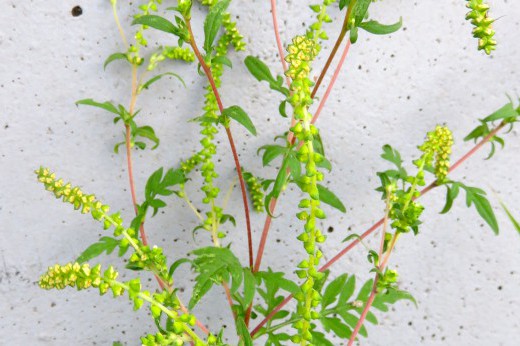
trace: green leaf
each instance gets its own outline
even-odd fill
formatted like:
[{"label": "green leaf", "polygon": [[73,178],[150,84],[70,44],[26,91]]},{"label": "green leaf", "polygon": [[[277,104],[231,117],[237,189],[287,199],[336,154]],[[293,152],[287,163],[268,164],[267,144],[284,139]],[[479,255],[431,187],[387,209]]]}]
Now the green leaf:
[{"label": "green leaf", "polygon": [[240,262],[229,248],[208,247],[204,247],[191,252],[197,257],[192,261],[193,267],[198,274],[195,280],[192,297],[189,303],[189,309],[192,309],[198,302],[212,287],[216,283],[227,282],[231,282],[231,293],[236,292],[243,280],[243,269]]},{"label": "green leaf", "polygon": [[409,293],[405,291],[396,289],[390,289],[385,292],[378,293],[375,298],[372,305],[374,308],[384,312],[388,312],[389,310],[388,304],[394,304],[401,300],[407,300],[412,302],[417,308],[417,303],[414,297]]},{"label": "green leaf", "polygon": [[447,190],[446,203],[443,209],[440,213],[443,214],[447,213],[451,208],[453,204],[454,200],[455,200],[459,193],[459,188],[460,184],[453,182],[451,185],[451,187],[447,185]]},{"label": "green leaf", "polygon": [[271,89],[279,92],[287,96],[290,94],[289,90],[283,86],[283,77],[279,76],[277,78],[273,77],[273,76],[268,66],[258,58],[253,56],[249,56],[245,58],[244,62],[247,68],[254,77],[259,81],[264,81],[268,82]]},{"label": "green leaf", "polygon": [[488,224],[496,235],[499,231],[499,227],[493,210],[487,198],[486,199],[486,194],[483,190],[473,187],[460,184],[465,189],[466,193],[466,203],[469,208],[473,204],[479,214]]},{"label": "green leaf", "polygon": [[189,263],[192,262],[188,259],[186,258],[182,258],[180,259],[175,261],[170,267],[168,273],[169,278],[172,278],[173,276],[173,275],[179,266],[185,263]]},{"label": "green leaf", "polygon": [[339,318],[335,317],[331,318],[327,317],[323,318],[321,318],[320,321],[327,332],[331,331],[339,337],[343,339],[345,339],[350,338],[351,334],[351,330],[350,329],[347,325],[343,324]]},{"label": "green leaf", "polygon": [[518,112],[514,108],[512,103],[508,103],[493,113],[482,120],[484,122],[491,122],[497,120],[504,119],[515,118],[519,116]]},{"label": "green leaf", "polygon": [[222,24],[223,19],[223,15],[228,6],[229,6],[230,0],[222,0],[212,6],[205,20],[204,25],[205,40],[204,41],[204,49],[208,54],[211,52],[213,43],[220,28]]},{"label": "green leaf", "polygon": [[342,289],[338,299],[338,305],[342,304],[346,304],[354,292],[355,290],[356,280],[354,275],[351,275],[345,283]]},{"label": "green leaf", "polygon": [[323,294],[321,303],[322,307],[322,309],[324,309],[335,301],[337,296],[338,296],[342,289],[345,283],[348,276],[348,274],[342,274],[335,279],[331,282],[329,284],[325,290],[324,294]]},{"label": "green leaf", "polygon": [[107,101],[102,103],[94,101],[93,99],[81,99],[83,100],[76,101],[75,104],[78,105],[87,105],[95,107],[101,108],[109,112],[119,115],[121,115],[120,111],[111,103]]},{"label": "green leaf", "polygon": [[219,64],[227,66],[230,68],[232,68],[232,63],[230,59],[225,56],[215,56],[212,60],[212,64]]},{"label": "green leaf", "polygon": [[255,127],[251,120],[245,111],[240,107],[235,105],[225,109],[224,108],[223,115],[231,118],[235,120],[241,124],[252,134],[256,136],[257,132]]},{"label": "green leaf", "polygon": [[376,21],[372,20],[364,22],[358,25],[358,27],[370,33],[378,35],[384,35],[393,33],[399,30],[402,26],[402,18],[399,18],[401,19],[397,22],[393,24],[388,25],[382,24]]},{"label": "green leaf", "polygon": [[350,0],[340,0],[339,2],[339,6],[340,10],[341,10],[350,4]]},{"label": "green leaf", "polygon": [[352,13],[355,19],[356,26],[360,24],[365,17],[369,7],[371,4],[373,0],[357,0],[354,4],[354,9],[353,7]]},{"label": "green leaf", "polygon": [[280,103],[279,108],[279,112],[282,117],[286,118],[288,117],[287,114],[286,110],[287,100],[284,100]]},{"label": "green leaf", "polygon": [[242,319],[241,317],[236,319],[236,323],[237,333],[240,339],[239,344],[239,346],[253,346],[253,342],[250,334],[243,318]]},{"label": "green leaf", "polygon": [[109,256],[119,244],[119,240],[109,237],[104,236],[100,238],[99,242],[90,245],[86,250],[85,249],[75,261],[79,263],[83,263],[88,261],[100,255],[105,251]]},{"label": "green leaf", "polygon": [[325,187],[319,184],[317,185],[318,189],[320,201],[329,205],[335,208],[344,213],[346,213],[346,209],[344,205],[338,197],[332,192]]},{"label": "green leaf", "polygon": [[264,145],[258,149],[258,151],[263,150],[264,152],[262,158],[262,162],[264,167],[268,165],[275,159],[279,156],[284,154],[288,151],[287,147],[285,147],[278,145]]},{"label": "green leaf", "polygon": [[503,210],[504,210],[508,217],[511,222],[518,233],[520,234],[520,224],[514,217],[510,211],[505,204],[501,201],[499,202]]},{"label": "green leaf", "polygon": [[478,138],[487,136],[490,132],[490,130],[487,124],[485,123],[481,123],[483,124],[477,127],[468,134],[464,139],[464,141],[475,140],[475,142]]},{"label": "green leaf", "polygon": [[312,338],[312,342],[314,345],[325,346],[333,346],[335,345],[331,343],[323,333],[313,330],[312,332],[311,330]]},{"label": "green leaf", "polygon": [[296,151],[289,151],[287,157],[284,159],[287,160],[289,169],[290,169],[290,174],[295,181],[301,178],[301,167],[302,163],[298,160]]},{"label": "green leaf", "polygon": [[162,77],[167,76],[172,76],[177,78],[182,84],[186,89],[186,85],[184,81],[179,75],[172,72],[166,72],[153,77],[143,84],[139,86],[138,92],[140,93],[143,89],[147,89],[151,86],[150,85],[161,79]]},{"label": "green leaf", "polygon": [[254,275],[249,268],[244,268],[244,306],[247,307],[252,303],[254,296],[256,288],[256,280]]},{"label": "green leaf", "polygon": [[137,128],[134,133],[135,136],[138,136],[146,138],[153,142],[155,144],[152,148],[152,150],[158,147],[160,141],[156,135],[155,136],[155,132],[152,127],[148,126],[143,126],[138,128]]},{"label": "green leaf", "polygon": [[110,55],[105,61],[103,66],[105,70],[107,66],[107,65],[116,60],[121,60],[123,59],[129,62],[127,54],[118,52]]},{"label": "green leaf", "polygon": [[397,167],[401,167],[403,162],[399,152],[390,146],[390,145],[387,144],[383,146],[383,153],[380,157],[390,162],[395,164]]},{"label": "green leaf", "polygon": [[166,19],[160,16],[154,15],[143,15],[133,20],[132,25],[140,24],[145,25],[164,32],[169,33],[176,35],[180,35],[180,30],[173,23]]}]

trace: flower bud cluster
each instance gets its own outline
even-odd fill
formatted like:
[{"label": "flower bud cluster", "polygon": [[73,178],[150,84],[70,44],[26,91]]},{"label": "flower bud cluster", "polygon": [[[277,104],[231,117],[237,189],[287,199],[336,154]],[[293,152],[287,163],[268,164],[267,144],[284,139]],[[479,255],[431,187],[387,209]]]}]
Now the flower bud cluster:
[{"label": "flower bud cluster", "polygon": [[253,204],[254,210],[258,212],[263,212],[265,207],[264,204],[264,198],[265,198],[261,183],[259,181],[252,173],[243,170],[243,175],[249,191]]},{"label": "flower bud cluster", "polygon": [[492,27],[492,24],[495,20],[489,17],[488,13],[490,6],[482,0],[466,0],[469,2],[465,5],[472,10],[466,14],[466,20],[470,20],[475,27],[472,32],[474,37],[478,39],[478,49],[483,50],[489,55],[492,51],[496,49],[496,42],[493,38],[495,32]]},{"label": "flower bud cluster", "polygon": [[[144,60],[140,55],[140,47],[145,47],[148,43],[144,36],[144,32],[147,27],[143,25],[140,25],[134,36],[136,44],[129,47],[127,55],[130,63],[137,66],[143,64]],[[142,16],[151,14],[158,11],[158,7],[162,2],[162,0],[149,0],[148,2],[139,6],[140,13],[135,14],[134,17],[136,19]]]},{"label": "flower bud cluster", "polygon": [[[66,183],[61,179],[57,179],[55,173],[53,173],[47,168],[41,167],[34,172],[37,174],[38,181],[44,184],[46,190],[52,192],[56,198],[62,198],[63,202],[72,204],[76,210],[80,210],[83,214],[90,213],[94,219],[103,223],[103,227],[105,230],[115,226],[114,235],[119,236],[125,229],[123,225],[122,226],[123,221],[119,213],[114,213],[108,216],[109,206],[102,203],[96,199],[95,195],[91,194],[90,195],[86,194],[78,187],[73,187],[70,183]],[[130,235],[135,237],[135,231],[128,229],[127,231]]]},{"label": "flower bud cluster", "polygon": [[453,140],[452,132],[447,127],[437,126],[434,131],[429,132],[427,135],[427,140],[419,148],[424,154],[427,166],[433,166],[435,160],[435,173],[438,183],[443,184],[446,180],[450,166],[450,157],[454,141]]},{"label": "flower bud cluster", "polygon": [[310,25],[308,33],[309,33],[310,37],[316,40],[319,38],[324,40],[328,39],[328,35],[326,33],[323,29],[323,24],[332,22],[331,17],[326,13],[327,7],[336,2],[336,0],[324,0],[322,4],[318,5],[311,5],[310,7],[317,15],[317,21]]},{"label": "flower bud cluster", "polygon": [[141,346],[160,346],[167,345],[178,346],[182,346],[185,344],[182,337],[174,333],[158,333],[154,335],[150,334],[145,337],[141,337]]},{"label": "flower bud cluster", "polygon": [[151,248],[148,246],[140,246],[140,251],[132,254],[129,259],[129,265],[136,268],[153,268],[154,273],[164,280],[167,280],[168,276],[167,258],[165,256],[161,247],[154,246]]},{"label": "flower bud cluster", "polygon": [[[290,64],[285,74],[294,81],[291,85],[291,89],[294,91],[303,91],[309,88],[312,82],[308,78],[311,68],[310,62],[317,56],[319,49],[315,41],[305,36],[301,35],[293,38],[292,43],[289,45],[287,50],[289,54],[286,56],[285,60]],[[300,103],[299,100],[295,100],[294,103]],[[299,82],[295,84],[296,80]]]},{"label": "flower bud cluster", "polygon": [[[202,146],[201,150],[185,161],[181,163],[181,167],[186,175],[199,165],[201,166],[201,174],[204,181],[201,190],[206,194],[202,202],[212,206],[210,211],[206,213],[206,218],[203,223],[203,228],[207,230],[211,230],[213,225],[219,223],[223,213],[222,208],[216,206],[214,202],[220,193],[220,189],[214,185],[214,181],[218,176],[213,159],[217,151],[217,147],[214,143],[215,134],[219,133],[216,122],[209,119],[218,119],[220,113],[216,98],[210,85],[206,87],[203,119],[208,119],[200,121],[201,128],[200,132],[203,136],[200,142]],[[246,47],[243,38],[236,28],[236,23],[232,21],[230,16],[227,12],[223,17],[223,25],[225,32],[218,40],[215,51],[215,57],[227,56],[230,45],[234,46],[235,50],[242,50]],[[221,77],[223,73],[223,65],[220,63],[212,63],[210,66],[217,89],[221,84]],[[217,2],[215,1],[202,1],[203,5],[212,6]]]},{"label": "flower bud cluster", "polygon": [[186,62],[192,62],[195,60],[195,56],[191,49],[187,47],[183,48],[174,46],[167,46],[159,53],[155,53],[150,57],[149,62],[147,69],[149,71],[154,70],[158,65],[158,64],[166,59],[175,60],[182,60]]},{"label": "flower bud cluster", "polygon": [[[101,265],[99,264],[93,267],[86,263],[81,264],[77,263],[69,263],[65,265],[59,265],[57,264],[48,268],[47,272],[40,277],[39,283],[39,287],[47,290],[54,289],[63,289],[68,286],[75,287],[79,290],[87,289],[91,287],[98,288],[101,294],[105,294],[111,286],[110,283],[117,278],[118,274],[111,266],[101,274]],[[116,289],[114,295],[119,295],[120,291]]]}]

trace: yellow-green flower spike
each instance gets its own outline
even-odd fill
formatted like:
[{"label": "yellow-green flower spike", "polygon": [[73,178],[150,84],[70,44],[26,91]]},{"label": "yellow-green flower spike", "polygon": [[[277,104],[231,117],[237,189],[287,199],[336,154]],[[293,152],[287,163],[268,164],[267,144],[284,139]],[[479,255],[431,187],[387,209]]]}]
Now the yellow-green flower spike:
[{"label": "yellow-green flower spike", "polygon": [[111,282],[117,278],[118,274],[111,266],[102,274],[101,271],[101,265],[97,265],[91,268],[89,264],[69,263],[65,265],[56,265],[48,268],[47,272],[39,278],[39,286],[44,289],[63,289],[68,286],[75,287],[79,290],[87,289],[91,287],[99,288],[101,294],[105,294],[111,284],[107,282]]},{"label": "yellow-green flower spike", "polygon": [[175,46],[165,46],[160,53],[155,53],[151,55],[147,68],[148,71],[154,70],[158,65],[161,62],[167,59],[174,60],[181,60],[187,62],[192,62],[195,60],[195,56],[191,49],[187,47],[183,48]]},{"label": "yellow-green flower spike", "polygon": [[264,201],[265,196],[263,191],[262,186],[256,177],[251,173],[243,170],[244,179],[247,185],[248,190],[252,200],[254,209],[257,212],[261,212],[265,210]]},{"label": "yellow-green flower spike", "polygon": [[471,22],[475,27],[472,32],[474,37],[478,39],[478,49],[483,50],[489,55],[492,51],[496,49],[496,42],[493,38],[495,32],[492,27],[492,24],[495,20],[489,17],[488,13],[490,6],[482,0],[468,0],[467,7],[472,10],[466,14],[466,19],[471,21]]},{"label": "yellow-green flower spike", "polygon": [[427,134],[427,140],[418,148],[424,153],[427,166],[434,166],[435,170],[435,173],[438,183],[441,184],[445,182],[447,177],[450,166],[450,157],[453,144],[454,144],[452,132],[447,127],[437,126],[435,129]]},{"label": "yellow-green flower spike", "polygon": [[317,227],[317,219],[325,218],[325,214],[321,208],[317,183],[323,179],[323,173],[319,172],[316,164],[321,158],[319,154],[314,152],[313,139],[318,133],[317,128],[311,124],[312,115],[307,111],[312,102],[311,89],[314,84],[310,78],[311,64],[319,51],[317,41],[306,36],[296,36],[289,46],[286,59],[289,63],[287,74],[292,80],[290,88],[292,92],[288,99],[294,110],[294,116],[297,121],[291,130],[302,145],[297,153],[297,159],[305,165],[305,174],[301,180],[301,189],[308,194],[308,198],[303,199],[298,206],[304,210],[297,214],[298,219],[304,221],[304,231],[297,237],[303,244],[308,257],[298,265],[300,269],[296,271],[298,277],[305,280],[301,287],[301,292],[294,297],[298,300],[297,313],[304,318],[292,325],[298,330],[298,334],[293,336],[291,340],[304,346],[312,340],[311,323],[313,319],[319,318],[319,313],[315,309],[319,304],[321,297],[318,291],[314,287],[315,281],[324,275],[316,270],[322,255],[317,245],[325,241],[325,237]]}]

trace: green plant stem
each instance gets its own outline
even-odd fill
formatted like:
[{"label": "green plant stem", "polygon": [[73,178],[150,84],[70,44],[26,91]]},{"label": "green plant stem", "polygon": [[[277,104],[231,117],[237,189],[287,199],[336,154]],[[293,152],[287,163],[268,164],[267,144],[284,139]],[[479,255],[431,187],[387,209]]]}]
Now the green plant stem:
[{"label": "green plant stem", "polygon": [[[225,126],[226,132],[233,156],[240,184],[246,222],[248,243],[249,263],[250,268],[253,268],[253,255],[252,234],[249,209],[246,190],[245,182],[243,178],[241,166],[235,146],[232,134],[229,126]],[[190,18],[185,18],[190,38],[190,44],[200,65],[203,69],[214,94],[218,106],[222,117],[223,116],[224,108],[211,71],[200,52],[194,38],[193,32],[191,26]]]},{"label": "green plant stem", "polygon": [[[380,227],[384,222],[384,217],[378,221],[361,235],[324,264],[319,270],[321,272],[325,271],[334,264],[353,248]],[[501,130],[507,125],[503,122],[502,122],[470,150],[450,167],[449,172],[452,172],[473,155],[483,146],[487,143]],[[294,297],[289,295],[264,318],[253,330],[250,334],[253,336],[279,311]],[[438,186],[436,181],[434,181],[420,192],[420,194],[418,198],[423,196]]]}]

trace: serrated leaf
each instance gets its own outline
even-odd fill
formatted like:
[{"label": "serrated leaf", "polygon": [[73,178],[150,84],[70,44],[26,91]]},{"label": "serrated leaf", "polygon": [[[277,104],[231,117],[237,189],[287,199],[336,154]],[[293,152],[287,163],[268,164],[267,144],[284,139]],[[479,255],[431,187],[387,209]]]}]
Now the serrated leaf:
[{"label": "serrated leaf", "polygon": [[335,279],[326,287],[325,291],[322,296],[321,304],[323,310],[324,309],[335,301],[337,296],[339,295],[347,279],[348,274],[342,274]]},{"label": "serrated leaf", "polygon": [[250,133],[256,136],[257,132],[255,127],[251,120],[245,111],[240,107],[235,105],[230,107],[223,110],[223,115],[224,115],[235,120],[245,127]]},{"label": "serrated leaf", "polygon": [[243,280],[243,269],[240,262],[232,252],[228,248],[208,247],[204,247],[191,252],[197,257],[192,262],[194,268],[198,274],[195,280],[196,282],[193,291],[192,297],[189,303],[189,308],[192,309],[198,302],[211,288],[215,283],[226,282],[231,282],[231,293],[236,292]]},{"label": "serrated leaf", "polygon": [[205,38],[203,47],[207,54],[211,52],[214,41],[221,27],[223,19],[223,15],[228,6],[229,6],[230,0],[221,0],[212,6],[204,22],[204,30]]},{"label": "serrated leaf", "polygon": [[106,69],[107,65],[116,60],[124,60],[129,61],[128,59],[128,55],[124,53],[117,52],[112,54],[106,59],[104,63],[103,68]]},{"label": "serrated leaf", "polygon": [[403,161],[401,157],[399,152],[390,146],[390,145],[387,144],[382,147],[383,151],[383,153],[380,157],[390,162],[395,164],[398,168],[402,165]]},{"label": "serrated leaf", "polygon": [[164,32],[169,33],[176,35],[179,35],[180,31],[178,27],[176,27],[173,23],[166,19],[160,16],[156,15],[144,15],[136,18],[132,21],[132,25],[140,24],[141,25],[145,25]]},{"label": "serrated leaf", "polygon": [[342,323],[340,319],[336,317],[331,318],[329,317],[325,317],[320,319],[320,321],[327,332],[331,331],[339,337],[343,339],[349,338],[351,335],[351,331],[349,327],[343,323]]},{"label": "serrated leaf", "polygon": [[155,76],[150,79],[139,87],[139,92],[140,92],[144,89],[148,89],[150,86],[151,85],[161,79],[162,77],[167,76],[171,76],[175,77],[181,82],[184,87],[186,87],[186,85],[184,81],[179,75],[172,72],[167,72]]},{"label": "serrated leaf", "polygon": [[325,346],[333,346],[335,345],[331,343],[323,333],[313,330],[312,332],[311,330],[312,338],[312,342],[314,345]]},{"label": "serrated leaf", "polygon": [[78,105],[87,105],[103,109],[109,112],[119,115],[121,115],[119,110],[111,103],[107,101],[102,103],[94,101],[93,99],[81,99],[83,100],[76,101],[75,104]]},{"label": "serrated leaf", "polygon": [[346,209],[344,205],[338,197],[331,191],[325,187],[319,184],[317,185],[318,189],[320,202],[321,201],[335,208],[344,213],[346,213]]},{"label": "serrated leaf", "polygon": [[384,35],[393,33],[399,30],[402,26],[402,18],[399,18],[401,19],[397,22],[393,24],[389,24],[389,25],[382,24],[374,20],[363,22],[358,25],[358,27],[370,33],[378,35]]},{"label": "serrated leaf", "polygon": [[100,238],[99,242],[93,244],[83,251],[80,255],[75,261],[79,263],[83,263],[88,261],[100,255],[104,252],[108,255],[112,253],[119,244],[119,240],[109,237],[104,236]]},{"label": "serrated leaf", "polygon": [[355,291],[356,279],[354,275],[351,275],[346,282],[343,287],[338,299],[338,304],[346,304],[354,292]]}]

